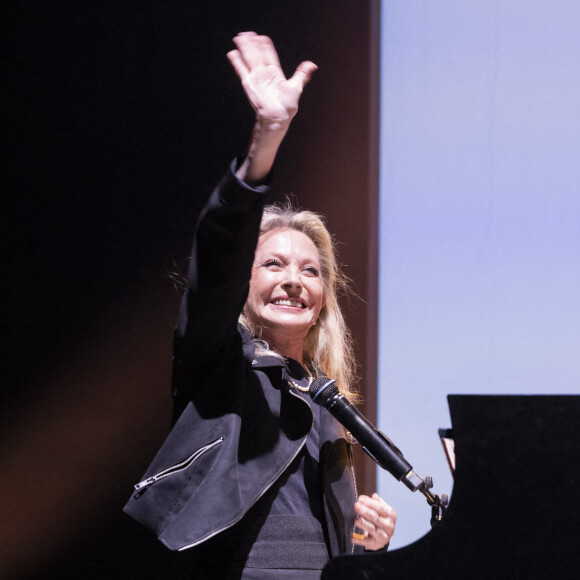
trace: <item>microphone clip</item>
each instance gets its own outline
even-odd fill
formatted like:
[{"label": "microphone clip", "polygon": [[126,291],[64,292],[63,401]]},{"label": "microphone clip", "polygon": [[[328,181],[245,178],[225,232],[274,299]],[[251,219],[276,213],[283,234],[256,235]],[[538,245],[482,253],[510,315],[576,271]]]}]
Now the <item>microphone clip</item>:
[{"label": "microphone clip", "polygon": [[440,496],[431,492],[433,485],[433,480],[431,476],[426,476],[419,490],[426,498],[428,503],[431,508],[431,518],[430,523],[433,528],[437,523],[441,521],[448,507],[449,499],[447,494],[443,494]]}]

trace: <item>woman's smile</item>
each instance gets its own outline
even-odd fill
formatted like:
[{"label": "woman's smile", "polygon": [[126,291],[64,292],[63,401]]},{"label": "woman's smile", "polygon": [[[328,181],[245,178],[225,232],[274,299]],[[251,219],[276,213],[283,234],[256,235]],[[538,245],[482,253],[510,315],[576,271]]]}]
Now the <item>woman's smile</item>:
[{"label": "woman's smile", "polygon": [[277,298],[272,300],[271,304],[275,306],[288,307],[303,309],[307,306],[300,300],[291,299],[287,298]]}]

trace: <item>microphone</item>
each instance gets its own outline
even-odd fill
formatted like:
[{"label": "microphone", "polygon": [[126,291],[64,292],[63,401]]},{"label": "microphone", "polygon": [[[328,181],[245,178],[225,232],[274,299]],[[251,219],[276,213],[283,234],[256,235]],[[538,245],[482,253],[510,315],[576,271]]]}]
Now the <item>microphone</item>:
[{"label": "microphone", "polygon": [[403,456],[400,450],[379,430],[370,423],[339,391],[335,381],[327,377],[319,377],[312,382],[309,390],[309,394],[314,402],[326,408],[352,435],[361,445],[364,450],[377,464],[403,483],[412,491],[423,490],[425,481],[413,471],[413,467]]}]

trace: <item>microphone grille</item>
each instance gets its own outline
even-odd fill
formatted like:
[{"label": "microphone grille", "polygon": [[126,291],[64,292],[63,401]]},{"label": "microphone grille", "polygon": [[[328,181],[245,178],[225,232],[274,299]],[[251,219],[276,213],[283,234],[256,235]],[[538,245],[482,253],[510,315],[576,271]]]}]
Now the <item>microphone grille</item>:
[{"label": "microphone grille", "polygon": [[335,381],[326,376],[315,378],[309,387],[309,394],[313,401],[320,405],[324,406],[335,396],[339,393],[338,387]]}]

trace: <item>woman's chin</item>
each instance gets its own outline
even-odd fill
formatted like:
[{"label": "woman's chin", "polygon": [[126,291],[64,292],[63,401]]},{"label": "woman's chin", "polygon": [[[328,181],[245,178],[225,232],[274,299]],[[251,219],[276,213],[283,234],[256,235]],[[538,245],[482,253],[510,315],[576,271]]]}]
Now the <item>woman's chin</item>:
[{"label": "woman's chin", "polygon": [[268,333],[274,338],[278,335],[285,337],[287,339],[292,336],[296,339],[304,339],[312,325],[312,321],[302,320],[298,320],[285,316],[283,317],[277,317],[264,322],[264,327],[268,328]]}]

